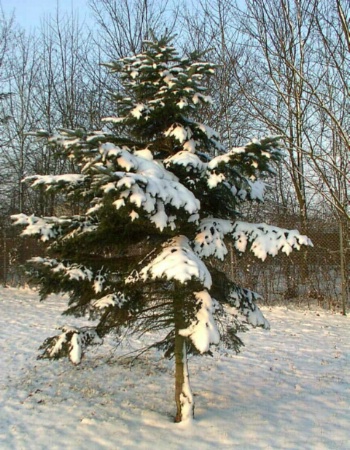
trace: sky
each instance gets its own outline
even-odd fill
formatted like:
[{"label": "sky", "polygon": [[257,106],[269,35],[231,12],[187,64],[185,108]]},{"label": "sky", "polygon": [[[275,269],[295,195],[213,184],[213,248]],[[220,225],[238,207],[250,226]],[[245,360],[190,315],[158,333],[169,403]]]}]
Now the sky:
[{"label": "sky", "polygon": [[87,4],[89,0],[2,0],[1,3],[3,9],[6,15],[9,15],[14,12],[16,21],[18,23],[28,31],[39,26],[42,18],[46,15],[55,14],[57,6],[57,3],[62,13],[65,12],[72,13],[70,12],[78,13],[81,18],[86,18],[84,17],[90,13]]}]

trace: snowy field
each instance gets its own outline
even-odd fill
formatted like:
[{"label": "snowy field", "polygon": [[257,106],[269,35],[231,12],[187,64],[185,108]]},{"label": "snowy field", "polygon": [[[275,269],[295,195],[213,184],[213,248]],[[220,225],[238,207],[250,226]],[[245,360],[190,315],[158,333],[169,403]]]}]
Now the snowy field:
[{"label": "snowy field", "polygon": [[[46,337],[55,333],[54,326],[74,323],[70,318],[60,317],[64,301],[58,297],[52,297],[44,303],[39,302],[36,294],[30,291],[0,288],[0,449],[20,450],[89,449],[201,450],[208,449],[310,449],[341,450],[350,449],[350,321],[348,317],[321,311],[301,311],[282,308],[261,308],[271,324],[271,331],[254,330],[242,336],[246,345],[238,356],[230,352],[216,351],[214,357],[198,357],[190,359],[190,374],[196,401],[196,419],[191,425],[175,424],[171,420],[175,410],[173,399],[173,369],[171,361],[163,360],[158,353],[145,354],[131,366],[125,362],[121,363],[110,342],[89,352],[80,366],[75,367],[65,360],[51,362],[36,359],[38,347]],[[124,352],[133,350],[139,343],[131,340],[124,348]]]}]

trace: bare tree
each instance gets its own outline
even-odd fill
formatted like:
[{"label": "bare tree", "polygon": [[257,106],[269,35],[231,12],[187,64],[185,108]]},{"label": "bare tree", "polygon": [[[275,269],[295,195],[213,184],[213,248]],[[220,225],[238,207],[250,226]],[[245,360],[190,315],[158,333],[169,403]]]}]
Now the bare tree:
[{"label": "bare tree", "polygon": [[[61,15],[58,10],[55,16],[44,19],[36,35],[27,35],[23,32],[16,37],[16,44],[11,51],[11,57],[7,60],[6,81],[2,84],[11,94],[0,103],[0,114],[3,118],[2,129],[2,146],[0,156],[4,173],[2,189],[7,196],[8,209],[12,211],[24,211],[29,207],[43,214],[52,213],[57,204],[57,197],[53,194],[49,200],[41,195],[39,190],[29,196],[22,181],[23,177],[36,173],[44,174],[51,173],[61,173],[67,169],[62,161],[57,158],[49,146],[42,147],[28,134],[41,128],[54,133],[60,125],[69,128],[101,126],[101,117],[106,103],[101,103],[102,84],[104,80],[101,66],[92,63],[90,53],[93,48],[93,42],[89,33],[85,33],[86,28],[73,16]],[[93,65],[98,69],[90,70]]]},{"label": "bare tree", "polygon": [[212,78],[208,80],[208,87],[215,104],[210,106],[204,112],[206,121],[212,126],[219,131],[223,141],[229,146],[239,145],[247,139],[252,137],[252,130],[256,129],[256,121],[249,113],[241,108],[242,98],[242,88],[235,79],[235,74],[240,72],[239,64],[246,58],[246,47],[242,45],[240,31],[237,25],[237,6],[230,0],[218,0],[213,1],[201,0],[183,6],[181,17],[182,41],[183,52],[188,53],[192,51],[198,52],[205,59],[209,59],[218,65]]},{"label": "bare tree", "polygon": [[241,72],[236,72],[236,80],[240,85],[246,101],[245,107],[249,109],[252,115],[271,132],[284,135],[288,154],[288,168],[298,204],[301,228],[305,231],[307,227],[307,195],[305,181],[305,173],[306,165],[304,149],[308,141],[309,134],[312,129],[314,111],[310,108],[311,100],[311,95],[306,86],[305,80],[311,76],[313,69],[310,50],[314,44],[315,38],[314,27],[315,29],[314,16],[317,2],[313,0],[258,0],[254,1],[246,0],[246,10],[240,14],[240,20],[241,28],[245,34],[246,44],[251,50],[249,54],[241,67]]},{"label": "bare tree", "polygon": [[85,96],[89,88],[89,81],[87,75],[89,52],[92,42],[86,28],[74,15],[61,14],[57,8],[55,16],[47,18],[41,23],[40,38],[42,45],[40,49],[42,69],[41,82],[45,88],[40,99],[43,116],[52,122],[47,124],[50,130],[60,124],[65,127],[72,128],[91,125],[86,123],[88,116],[85,110]]},{"label": "bare tree", "polygon": [[327,203],[346,219],[350,219],[349,205],[350,199],[349,187],[350,183],[350,123],[348,112],[350,107],[349,94],[350,58],[349,37],[349,22],[344,18],[350,16],[350,4],[345,8],[346,2],[337,1],[337,5],[320,5],[315,16],[318,41],[316,57],[320,67],[318,80],[305,78],[305,83],[312,97],[313,105],[317,112],[317,120],[322,128],[317,140],[309,143],[308,155],[313,170],[321,185],[320,194]]},{"label": "bare tree", "polygon": [[170,34],[174,31],[178,14],[178,6],[171,0],[167,0],[160,2],[153,0],[89,0],[90,6],[94,14],[96,21],[99,26],[98,37],[98,41],[108,60],[124,57],[131,53],[135,54],[142,50],[143,41],[151,38],[153,32],[160,36],[166,34]]},{"label": "bare tree", "polygon": [[[40,43],[37,47],[37,56],[40,61],[37,80],[38,86],[38,94],[34,100],[41,128],[51,133],[56,132],[62,127],[72,129],[79,128],[101,127],[101,118],[106,111],[106,102],[102,102],[102,90],[105,84],[105,72],[102,66],[95,61],[94,56],[99,49],[95,49],[91,34],[84,25],[75,15],[61,14],[58,9],[54,16],[45,18],[41,23],[40,34]],[[58,157],[50,146],[41,146],[30,168],[30,172],[45,174],[51,173],[59,174],[67,170],[67,163]],[[54,192],[49,196],[44,196],[38,189],[36,201],[36,209],[42,214],[52,214],[59,204],[59,199]],[[71,208],[78,208],[72,202]],[[68,170],[75,170],[70,166]]]},{"label": "bare tree", "polygon": [[8,69],[9,69],[10,55],[15,47],[16,35],[14,28],[14,20],[13,16],[7,17],[4,12],[0,4],[0,80],[1,86],[5,91],[0,93],[0,100],[10,92],[7,92],[7,86],[6,84],[9,78]]},{"label": "bare tree", "polygon": [[11,209],[22,211],[26,210],[25,188],[21,182],[26,172],[26,168],[34,151],[31,140],[26,134],[30,129],[35,128],[39,125],[34,104],[34,100],[36,93],[36,78],[38,67],[35,51],[35,46],[34,37],[26,36],[23,32],[16,40],[16,48],[12,54],[11,60],[9,64],[8,79],[7,84],[11,93],[2,103],[3,110],[2,115],[7,115],[8,119],[3,125],[2,133],[6,143],[2,148],[0,157],[8,178],[9,185],[12,193],[11,197]]},{"label": "bare tree", "polygon": [[[6,148],[10,142],[10,138],[6,132],[8,127],[8,123],[11,119],[10,111],[7,106],[8,101],[11,94],[10,82],[11,78],[11,57],[16,46],[16,41],[17,37],[14,28],[14,22],[13,17],[7,17],[0,7],[0,132],[0,155],[5,152]],[[3,171],[1,171],[2,181],[0,192],[1,214],[8,214],[8,200],[11,193],[11,188],[10,190],[5,181],[9,179],[7,171],[2,164]]]}]

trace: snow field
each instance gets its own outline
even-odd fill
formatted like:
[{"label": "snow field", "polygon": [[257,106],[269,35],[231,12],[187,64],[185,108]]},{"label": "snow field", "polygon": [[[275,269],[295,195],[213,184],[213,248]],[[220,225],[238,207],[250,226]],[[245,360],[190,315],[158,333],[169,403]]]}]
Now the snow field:
[{"label": "snow field", "polygon": [[172,419],[175,409],[173,398],[173,362],[163,359],[157,351],[145,354],[132,363],[132,355],[122,362],[117,357],[138,348],[143,344],[134,339],[125,343],[121,349],[115,350],[111,340],[89,352],[79,366],[74,366],[67,360],[56,361],[36,360],[37,349],[46,337],[55,334],[54,327],[65,324],[78,325],[79,321],[59,316],[65,303],[61,297],[51,297],[42,304],[32,291],[0,288],[0,338],[1,346],[0,369],[0,448],[5,450],[112,449],[192,449],[303,449],[350,450],[350,318],[322,311],[304,311],[282,308],[261,308],[271,325],[271,331],[256,329],[242,335],[246,346],[239,355],[220,348],[214,351],[214,357],[192,357],[189,364],[191,383],[196,402],[195,421],[191,424],[173,424]]}]

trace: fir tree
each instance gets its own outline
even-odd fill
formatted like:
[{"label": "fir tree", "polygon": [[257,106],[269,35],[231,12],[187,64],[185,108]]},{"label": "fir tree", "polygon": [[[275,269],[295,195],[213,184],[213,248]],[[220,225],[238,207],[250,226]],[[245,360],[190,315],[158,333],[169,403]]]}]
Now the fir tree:
[{"label": "fir tree", "polygon": [[[15,223],[24,226],[23,235],[34,235],[48,243],[46,256],[31,259],[32,280],[39,285],[42,299],[53,293],[69,293],[69,305],[65,313],[99,320],[96,326],[88,328],[64,327],[60,335],[49,338],[43,344],[41,357],[54,358],[67,356],[78,365],[87,346],[100,343],[106,334],[114,333],[117,340],[126,332],[143,334],[148,331],[157,331],[153,336],[162,336],[150,346],[162,349],[167,357],[175,357],[175,378],[176,422],[193,418],[194,402],[190,387],[187,365],[187,352],[202,354],[210,352],[210,347],[221,340],[237,350],[242,343],[237,334],[244,324],[268,327],[268,323],[255,303],[258,295],[231,280],[218,268],[217,261],[226,258],[228,240],[239,253],[250,251],[261,260],[280,251],[288,254],[302,245],[309,245],[310,241],[299,233],[262,224],[251,224],[238,220],[240,207],[246,201],[263,201],[266,185],[263,178],[274,174],[273,164],[282,160],[279,137],[270,137],[227,151],[214,130],[199,121],[200,107],[211,102],[202,83],[215,71],[214,65],[203,61],[194,54],[182,59],[166,38],[153,42],[145,42],[145,52],[110,64],[110,69],[119,76],[123,86],[123,95],[114,95],[116,116],[106,118],[104,130],[95,132],[63,129],[51,136],[44,132],[37,133],[55,147],[58,157],[71,159],[79,169],[78,173],[55,176],[37,175],[25,179],[34,187],[45,188],[46,192],[57,191],[80,207],[80,214],[51,217],[28,216],[23,214],[13,216]],[[216,319],[220,315],[220,330]]]}]

